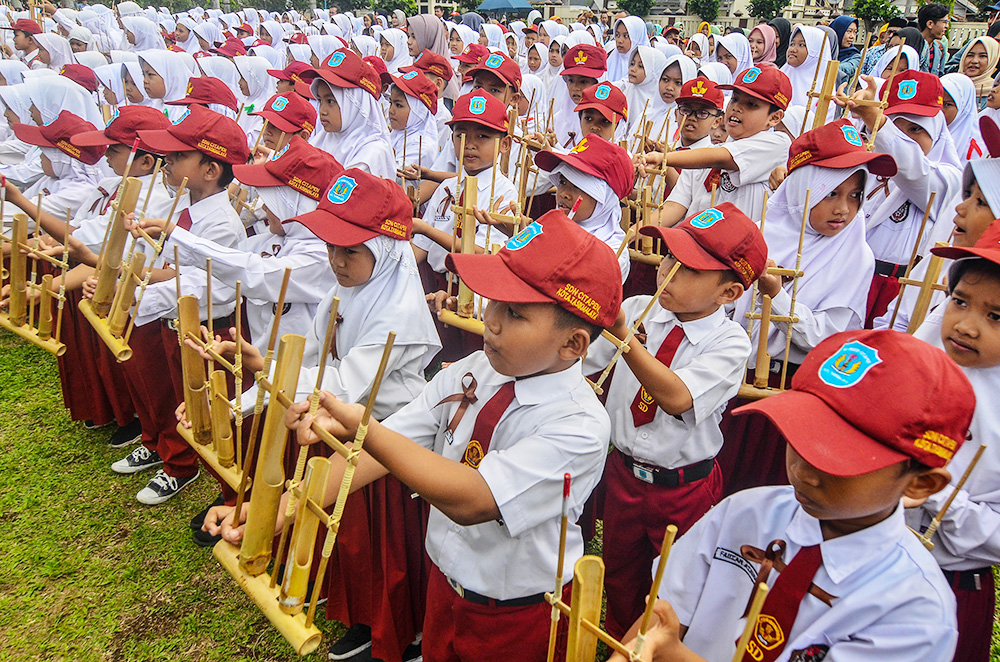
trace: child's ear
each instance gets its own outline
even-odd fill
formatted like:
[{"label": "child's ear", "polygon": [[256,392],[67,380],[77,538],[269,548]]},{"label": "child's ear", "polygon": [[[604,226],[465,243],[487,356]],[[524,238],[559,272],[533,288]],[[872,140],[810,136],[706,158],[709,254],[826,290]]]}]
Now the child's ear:
[{"label": "child's ear", "polygon": [[219,162],[211,160],[205,164],[204,175],[204,179],[207,181],[218,181],[222,175],[222,168]]},{"label": "child's ear", "polygon": [[768,127],[774,127],[782,121],[784,114],[784,110],[778,109],[772,113],[769,117],[768,122]]},{"label": "child's ear", "polygon": [[721,289],[716,299],[718,305],[723,306],[734,302],[741,298],[745,291],[743,286],[740,282],[731,281],[721,286]]},{"label": "child's ear", "polygon": [[590,343],[590,332],[582,327],[574,327],[569,330],[569,335],[560,349],[559,354],[560,358],[564,360],[575,360],[586,356]]},{"label": "child's ear", "polygon": [[500,141],[500,153],[503,154],[509,152],[512,146],[512,137],[508,134],[503,137]]},{"label": "child's ear", "polygon": [[933,468],[911,476],[910,481],[904,490],[904,496],[918,500],[922,500],[945,489],[951,481],[951,475],[947,468]]}]

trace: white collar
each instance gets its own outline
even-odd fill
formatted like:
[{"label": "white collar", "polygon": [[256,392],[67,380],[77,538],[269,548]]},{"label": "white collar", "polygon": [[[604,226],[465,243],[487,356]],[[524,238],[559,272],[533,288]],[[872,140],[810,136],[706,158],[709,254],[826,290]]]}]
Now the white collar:
[{"label": "white collar", "polygon": [[[515,387],[515,396],[519,404],[526,405],[536,405],[562,397],[578,386],[582,377],[582,361],[577,361],[571,366],[558,372],[519,378],[514,381]],[[489,386],[500,385],[511,380],[509,376],[498,373],[486,359],[486,374],[476,376],[481,386]]]},{"label": "white collar", "polygon": [[708,336],[728,319],[722,306],[709,315],[698,319],[685,322],[680,322],[674,313],[656,304],[649,320],[660,323],[673,324],[679,326],[684,330],[685,338],[691,345],[696,345]]}]

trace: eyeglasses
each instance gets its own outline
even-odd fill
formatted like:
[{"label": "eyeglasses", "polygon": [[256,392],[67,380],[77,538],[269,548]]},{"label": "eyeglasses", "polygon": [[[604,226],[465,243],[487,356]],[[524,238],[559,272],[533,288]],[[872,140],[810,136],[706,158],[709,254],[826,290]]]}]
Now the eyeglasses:
[{"label": "eyeglasses", "polygon": [[705,120],[711,117],[718,117],[722,115],[721,111],[713,111],[702,108],[697,109],[685,106],[677,106],[677,112],[684,116],[688,116],[693,115],[698,120]]}]

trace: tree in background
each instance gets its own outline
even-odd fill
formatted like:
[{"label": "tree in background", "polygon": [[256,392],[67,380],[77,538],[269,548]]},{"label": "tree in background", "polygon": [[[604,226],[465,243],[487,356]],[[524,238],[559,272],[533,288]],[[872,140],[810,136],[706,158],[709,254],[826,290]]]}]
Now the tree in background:
[{"label": "tree in background", "polygon": [[711,22],[715,20],[718,16],[719,10],[719,0],[689,0],[687,4],[687,11],[700,17],[702,21]]},{"label": "tree in background", "polygon": [[[401,10],[408,16],[413,16],[419,14],[419,10],[414,0],[378,0],[378,2],[366,2],[362,0],[359,4],[362,8],[369,9],[383,15],[388,16],[393,11],[397,9]],[[473,5],[473,8],[479,4],[481,0]],[[463,6],[461,2],[458,5]]]},{"label": "tree in background", "polygon": [[787,5],[785,0],[751,0],[748,5],[748,9],[751,16],[768,21],[780,16]]},{"label": "tree in background", "polygon": [[646,17],[652,8],[653,4],[653,0],[619,0],[617,4],[619,10],[624,11],[631,15],[642,17]]},{"label": "tree in background", "polygon": [[852,13],[858,18],[864,21],[867,34],[871,33],[875,26],[885,22],[901,14],[901,10],[889,2],[889,0],[855,0],[851,9]]}]

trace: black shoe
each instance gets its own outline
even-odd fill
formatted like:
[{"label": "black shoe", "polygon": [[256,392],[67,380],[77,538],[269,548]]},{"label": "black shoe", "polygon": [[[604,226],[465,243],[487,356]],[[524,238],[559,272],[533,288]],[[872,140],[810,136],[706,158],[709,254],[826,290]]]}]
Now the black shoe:
[{"label": "black shoe", "polygon": [[367,659],[371,659],[371,630],[369,626],[361,624],[357,624],[350,627],[343,637],[332,644],[328,652],[328,659],[334,661],[354,660],[356,655],[359,661],[362,654]]},{"label": "black shoe", "polygon": [[423,662],[421,645],[422,639],[422,634],[418,634],[416,640],[405,648],[402,654],[402,658],[403,662]]},{"label": "black shoe", "polygon": [[125,426],[117,428],[107,443],[110,448],[122,448],[134,444],[141,440],[142,430],[140,420],[137,418]]},{"label": "black shoe", "polygon": [[111,469],[115,472],[121,474],[129,474],[136,473],[160,466],[164,463],[155,451],[151,451],[144,446],[140,445],[124,458],[115,462],[111,465]]},{"label": "black shoe", "polygon": [[193,531],[200,531],[203,525],[208,512],[212,507],[224,505],[225,501],[224,497],[220,494],[210,505],[206,507],[190,520],[189,525]]},{"label": "black shoe", "polygon": [[221,534],[214,536],[208,532],[199,529],[193,532],[193,542],[200,547],[214,547],[221,539]]},{"label": "black shoe", "polygon": [[[146,505],[158,505],[167,501],[196,480],[201,472],[196,472],[193,476],[178,478],[173,477],[166,473],[163,469],[159,469],[156,474],[136,496],[138,501]],[[140,449],[145,448],[140,445]]]}]

